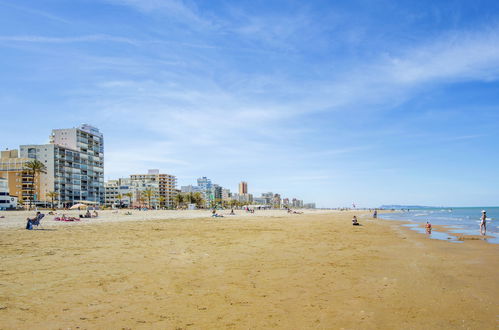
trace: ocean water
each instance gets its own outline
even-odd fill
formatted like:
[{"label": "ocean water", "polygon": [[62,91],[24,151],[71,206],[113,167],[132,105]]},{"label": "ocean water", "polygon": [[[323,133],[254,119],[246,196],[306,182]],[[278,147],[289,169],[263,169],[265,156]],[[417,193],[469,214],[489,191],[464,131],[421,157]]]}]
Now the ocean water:
[{"label": "ocean water", "polygon": [[[442,225],[450,227],[450,232],[468,235],[480,235],[480,219],[482,210],[487,210],[487,236],[491,236],[485,241],[495,244],[499,244],[499,207],[455,207],[450,208],[435,208],[419,209],[407,211],[398,211],[393,213],[381,214],[377,217],[388,220],[404,220],[416,223],[412,226],[407,226],[417,231],[422,231],[416,224],[429,222],[433,225]],[[441,239],[445,239],[451,241],[456,241],[443,233],[439,233],[434,230],[430,238]]]}]

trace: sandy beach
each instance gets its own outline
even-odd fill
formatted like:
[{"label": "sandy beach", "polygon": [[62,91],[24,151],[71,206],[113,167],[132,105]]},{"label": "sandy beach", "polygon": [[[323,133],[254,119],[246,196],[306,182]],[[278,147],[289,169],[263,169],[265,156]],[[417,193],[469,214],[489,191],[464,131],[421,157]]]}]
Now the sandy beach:
[{"label": "sandy beach", "polygon": [[[236,216],[210,219],[208,211],[162,211],[134,212],[130,216],[105,210],[98,218],[68,223],[55,222],[50,215],[43,220],[44,230],[24,230],[26,212],[1,212],[6,218],[0,220],[0,329],[255,329],[277,328],[282,329],[495,329],[499,324],[499,282],[496,277],[499,266],[499,246],[478,240],[469,240],[459,243],[431,240],[392,221],[372,220],[366,213],[356,212],[362,227],[351,226],[353,212],[311,211],[299,215],[278,211],[257,211],[254,215],[238,211]],[[65,214],[77,215],[77,210]]]}]

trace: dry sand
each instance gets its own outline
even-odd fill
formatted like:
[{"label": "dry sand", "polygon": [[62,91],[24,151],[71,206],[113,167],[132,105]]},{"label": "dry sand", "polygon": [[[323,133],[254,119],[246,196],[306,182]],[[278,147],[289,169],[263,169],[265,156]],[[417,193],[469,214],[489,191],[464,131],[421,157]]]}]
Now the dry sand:
[{"label": "dry sand", "polygon": [[[270,328],[293,329],[439,329],[443,328],[494,329],[498,327],[499,306],[498,287],[499,246],[480,241],[458,243],[430,240],[391,221],[368,220],[366,215],[359,216],[362,227],[351,227],[351,212],[312,212],[301,215],[289,215],[281,211],[258,212],[254,215],[240,214],[236,217],[206,218],[207,212],[157,212],[164,220],[139,221],[138,215],[128,216],[104,213],[101,218],[72,223],[59,223],[46,218],[44,230],[23,230],[25,214],[1,213],[9,218],[0,220],[0,329],[152,329],[262,329]],[[154,213],[142,214],[143,219],[154,218]]]}]

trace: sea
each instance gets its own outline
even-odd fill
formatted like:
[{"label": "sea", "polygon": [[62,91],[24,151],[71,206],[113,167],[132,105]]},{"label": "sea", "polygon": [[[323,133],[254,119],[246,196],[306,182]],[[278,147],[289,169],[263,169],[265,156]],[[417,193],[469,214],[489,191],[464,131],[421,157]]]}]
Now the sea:
[{"label": "sea", "polygon": [[[487,212],[487,238],[483,238],[488,242],[494,244],[499,244],[499,207],[441,207],[437,208],[429,208],[413,209],[398,211],[391,213],[381,213],[377,217],[387,220],[404,220],[411,223],[402,225],[418,232],[425,233],[425,229],[419,225],[424,224],[428,221],[433,225],[441,225],[449,227],[449,232],[467,235],[480,235],[480,221],[482,209]],[[427,236],[432,239],[439,239],[457,243],[462,241],[457,240],[455,236],[449,235],[446,233],[437,231],[433,229],[431,235]]]}]

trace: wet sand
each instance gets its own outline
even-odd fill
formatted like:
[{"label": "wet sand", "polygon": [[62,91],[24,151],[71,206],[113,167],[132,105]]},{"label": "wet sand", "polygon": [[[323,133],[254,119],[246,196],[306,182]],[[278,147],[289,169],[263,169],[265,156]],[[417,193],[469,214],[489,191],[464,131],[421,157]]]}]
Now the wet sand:
[{"label": "wet sand", "polygon": [[289,215],[281,211],[253,216],[243,214],[233,217],[207,218],[198,212],[196,216],[147,221],[127,220],[92,221],[60,224],[48,219],[44,230],[29,231],[13,226],[23,220],[6,220],[0,227],[0,329],[123,329],[227,329],[269,328],[292,329],[409,329],[459,328],[470,329],[492,329],[498,327],[499,303],[499,284],[497,278],[499,262],[499,246],[472,240],[459,243],[431,240],[392,221],[372,220],[356,211],[363,226],[351,227],[351,212],[310,213],[301,215]]}]

